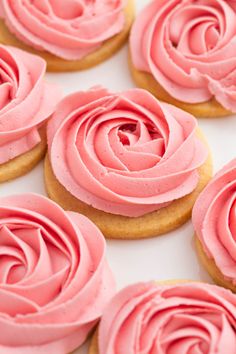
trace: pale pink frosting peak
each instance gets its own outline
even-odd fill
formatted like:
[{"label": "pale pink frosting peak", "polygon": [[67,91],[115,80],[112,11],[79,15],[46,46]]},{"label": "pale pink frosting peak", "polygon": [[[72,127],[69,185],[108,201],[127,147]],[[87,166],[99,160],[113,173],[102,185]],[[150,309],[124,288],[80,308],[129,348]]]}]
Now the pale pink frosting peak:
[{"label": "pale pink frosting peak", "polygon": [[179,100],[190,103],[198,103],[206,101],[214,97],[227,109],[236,112],[236,2],[221,0],[154,0],[140,13],[132,29],[130,44],[133,64],[138,69],[151,73],[160,85],[173,97]]},{"label": "pale pink frosting peak", "polygon": [[193,209],[193,223],[196,233],[196,234],[209,258],[213,259],[223,275],[235,284],[236,284],[236,159],[234,159],[220,170],[209,184],[200,195]]},{"label": "pale pink frosting peak", "polygon": [[103,311],[104,306],[114,293],[114,280],[105,258],[105,241],[100,231],[85,217],[76,213],[65,211],[47,198],[33,194],[22,195],[0,198],[0,342],[0,352],[6,354],[54,354],[66,354],[71,352],[83,343],[91,330],[96,324]]},{"label": "pale pink frosting peak", "polygon": [[99,0],[90,1],[84,0],[38,0],[34,1],[28,0],[1,0],[0,15],[5,21],[10,30],[21,40],[35,48],[41,50],[45,50],[59,57],[69,60],[73,60],[80,59],[99,48],[103,42],[122,31],[125,21],[124,8],[125,4],[125,0],[113,0],[115,1]]},{"label": "pale pink frosting peak", "polygon": [[105,309],[99,328],[99,354],[114,354],[225,354],[234,354],[236,346],[236,296],[228,290],[213,285],[200,283],[189,283],[177,285],[159,285],[152,283],[141,283],[127,287],[116,295]]},{"label": "pale pink frosting peak", "polygon": [[48,126],[49,155],[54,174],[59,181],[72,195],[86,203],[106,212],[128,216],[139,216],[163,207],[167,204],[192,192],[195,188],[199,180],[198,168],[205,162],[208,154],[207,148],[196,136],[196,128],[197,124],[195,118],[189,114],[172,106],[161,103],[145,90],[134,89],[121,93],[112,93],[102,88],[95,88],[88,91],[75,93],[65,98],[59,105]]},{"label": "pale pink frosting peak", "polygon": [[57,86],[44,82],[44,76],[46,69],[46,64],[44,60],[39,57],[35,56],[16,48],[0,45],[0,164],[4,163],[30,150],[38,144],[41,140],[38,130],[40,126],[44,124],[53,112],[57,103],[61,97],[61,93]]}]

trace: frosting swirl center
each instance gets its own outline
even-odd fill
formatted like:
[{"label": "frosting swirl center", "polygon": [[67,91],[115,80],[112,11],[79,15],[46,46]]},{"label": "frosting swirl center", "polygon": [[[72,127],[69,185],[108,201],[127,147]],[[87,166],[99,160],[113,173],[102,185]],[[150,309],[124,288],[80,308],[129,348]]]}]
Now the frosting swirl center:
[{"label": "frosting swirl center", "polygon": [[82,344],[98,320],[105,304],[114,292],[114,280],[105,258],[105,241],[99,230],[84,216],[70,212],[66,212],[48,199],[34,194],[17,195],[0,199],[0,301],[0,352],[9,353],[66,353],[70,352]]},{"label": "frosting swirl center", "polygon": [[234,1],[214,0],[169,0],[165,1],[152,1],[139,15],[132,29],[130,40],[132,62],[137,70],[150,73],[163,88],[174,98],[181,101],[194,104],[208,101],[215,97],[217,101],[227,109],[232,111],[236,111],[235,98],[236,87],[235,83],[236,73],[236,61],[235,57],[236,43],[236,7]]},{"label": "frosting swirl center", "polygon": [[159,103],[155,98],[145,91],[136,89],[121,93],[111,93],[102,88],[94,88],[86,92],[79,92],[64,99],[48,125],[49,156],[54,173],[61,184],[73,195],[84,202],[106,212],[128,216],[140,216],[165,206],[170,202],[192,192],[199,181],[198,169],[205,161],[208,153],[206,147],[196,138],[196,122],[194,117],[174,107]]},{"label": "frosting swirl center", "polygon": [[[189,54],[202,55],[216,48],[218,43],[225,33],[225,28],[229,27],[232,31],[233,35],[233,23],[226,18],[226,23],[225,23],[223,14],[219,10],[209,6],[196,6],[194,14],[192,5],[185,5],[174,12],[169,21],[169,37],[171,42],[174,47],[181,51],[182,50],[185,55]],[[187,47],[186,42],[189,46]]]}]

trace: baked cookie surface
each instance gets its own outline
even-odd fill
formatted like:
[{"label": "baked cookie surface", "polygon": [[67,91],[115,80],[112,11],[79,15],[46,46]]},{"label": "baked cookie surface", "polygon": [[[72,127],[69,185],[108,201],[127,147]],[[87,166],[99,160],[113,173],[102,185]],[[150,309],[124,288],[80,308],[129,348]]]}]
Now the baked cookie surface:
[{"label": "baked cookie surface", "polygon": [[39,130],[41,140],[39,144],[37,145],[31,150],[21,155],[16,157],[9,161],[0,165],[0,183],[6,182],[21,176],[27,173],[35,167],[38,163],[38,162],[42,160],[47,150],[46,127],[46,125]]}]

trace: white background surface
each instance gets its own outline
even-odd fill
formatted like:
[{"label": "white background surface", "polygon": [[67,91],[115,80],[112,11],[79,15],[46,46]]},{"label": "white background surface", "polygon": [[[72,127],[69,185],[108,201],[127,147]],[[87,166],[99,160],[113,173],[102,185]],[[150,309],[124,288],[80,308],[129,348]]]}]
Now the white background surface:
[{"label": "white background surface", "polygon": [[[140,241],[107,241],[107,256],[117,281],[118,289],[131,283],[142,281],[172,279],[188,279],[210,281],[208,276],[198,263],[195,253],[192,239],[193,233],[193,229],[190,221],[182,227],[168,234],[152,239]],[[121,51],[112,58],[104,63],[92,69],[83,72],[64,74],[47,74],[48,79],[62,85],[65,94],[82,89],[84,90],[96,85],[102,85],[114,91],[119,91],[134,87],[134,85],[130,76],[127,63],[127,47],[124,47]],[[224,164],[236,156],[236,116],[217,119],[203,119],[199,120],[199,124],[206,136],[212,151],[215,171],[222,167]],[[25,192],[34,192],[46,195],[43,180],[43,164],[41,163],[29,174],[9,183],[2,184],[0,187],[0,196],[12,194],[17,194]],[[136,7],[138,12],[147,2],[147,0],[136,0]],[[87,344],[82,349],[78,350],[76,354],[87,354]]]}]

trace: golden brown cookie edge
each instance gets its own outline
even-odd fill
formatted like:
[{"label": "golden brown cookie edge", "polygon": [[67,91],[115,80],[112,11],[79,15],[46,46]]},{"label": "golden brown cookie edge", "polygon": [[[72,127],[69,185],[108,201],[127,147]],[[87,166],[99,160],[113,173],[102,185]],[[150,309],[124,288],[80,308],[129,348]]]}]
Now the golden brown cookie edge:
[{"label": "golden brown cookie edge", "polygon": [[214,99],[212,99],[206,102],[195,104],[191,104],[179,101],[168,94],[165,90],[155,79],[152,75],[146,72],[137,70],[134,66],[132,62],[131,55],[129,55],[129,65],[132,77],[137,86],[141,88],[145,89],[153,94],[157,98],[163,101],[174,105],[190,113],[199,118],[219,118],[234,114],[226,109],[219,103]]},{"label": "golden brown cookie edge", "polygon": [[31,150],[21,155],[14,158],[6,163],[0,165],[0,183],[6,182],[17,178],[27,173],[33,169],[45,155],[47,149],[46,126],[39,128],[39,132],[41,137],[41,142],[38,144]]},{"label": "golden brown cookie edge", "polygon": [[47,70],[53,72],[64,72],[84,70],[93,67],[109,58],[121,48],[128,38],[129,32],[135,16],[134,4],[134,0],[129,0],[127,5],[125,9],[125,17],[126,19],[124,29],[120,33],[105,41],[99,49],[80,60],[75,60],[71,61],[60,58],[48,52],[36,50],[30,46],[20,41],[15,35],[10,32],[2,19],[0,21],[0,43],[7,45],[15,46],[22,49],[32,53],[40,56],[46,60],[47,64]]},{"label": "golden brown cookie edge", "polygon": [[209,258],[204,250],[203,246],[197,235],[194,236],[195,242],[195,246],[197,253],[198,258],[200,262],[211,277],[214,282],[218,285],[225,288],[229,289],[235,293],[236,293],[236,284],[235,286],[231,280],[226,279],[217,266],[214,260]]},{"label": "golden brown cookie edge", "polygon": [[[56,178],[53,172],[48,156],[46,156],[44,170],[45,185],[49,197],[60,205],[66,210],[72,210],[84,214],[96,224],[101,230],[106,238],[117,239],[141,239],[154,237],[168,232],[177,228],[187,221],[191,216],[192,208],[198,196],[212,177],[212,163],[211,154],[209,150],[208,159],[199,170],[200,180],[196,189],[190,194],[180,199],[173,202],[168,206],[159,210],[137,218],[131,218],[123,216],[111,214],[98,210],[78,200],[63,187]],[[198,135],[203,142],[207,144],[202,133],[199,131]]]},{"label": "golden brown cookie edge", "polygon": [[98,329],[97,329],[94,334],[91,340],[91,342],[89,346],[89,349],[88,354],[99,354],[98,343]]}]

